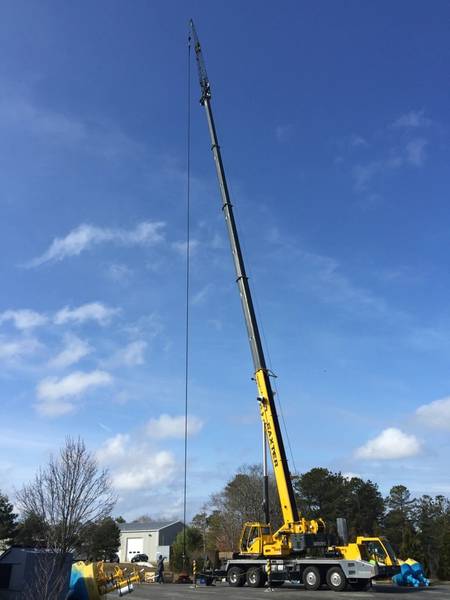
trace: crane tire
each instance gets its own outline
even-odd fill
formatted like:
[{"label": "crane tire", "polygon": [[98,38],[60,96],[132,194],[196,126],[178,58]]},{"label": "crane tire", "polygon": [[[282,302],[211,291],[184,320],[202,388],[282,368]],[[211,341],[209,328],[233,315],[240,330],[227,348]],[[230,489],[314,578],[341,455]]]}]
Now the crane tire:
[{"label": "crane tire", "polygon": [[332,567],[328,569],[326,577],[327,584],[330,590],[338,592],[345,590],[347,586],[347,581],[345,576],[341,568],[339,566],[335,567]]},{"label": "crane tire", "polygon": [[245,580],[244,575],[244,570],[239,567],[234,566],[229,569],[227,573],[227,578],[228,584],[232,587],[240,587],[244,585]]},{"label": "crane tire", "polygon": [[265,573],[263,571],[260,567],[252,567],[247,570],[246,576],[247,586],[257,588],[264,586],[266,579]]},{"label": "crane tire", "polygon": [[305,589],[311,591],[315,591],[320,587],[321,583],[321,577],[320,572],[318,568],[313,566],[309,566],[304,570],[302,579]]}]

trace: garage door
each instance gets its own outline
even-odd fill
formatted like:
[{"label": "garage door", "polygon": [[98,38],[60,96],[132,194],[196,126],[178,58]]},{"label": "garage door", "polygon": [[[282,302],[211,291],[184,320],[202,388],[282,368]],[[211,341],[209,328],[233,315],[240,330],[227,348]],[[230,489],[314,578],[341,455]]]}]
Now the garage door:
[{"label": "garage door", "polygon": [[129,538],[127,541],[127,552],[126,559],[128,562],[137,554],[143,553],[143,538]]}]

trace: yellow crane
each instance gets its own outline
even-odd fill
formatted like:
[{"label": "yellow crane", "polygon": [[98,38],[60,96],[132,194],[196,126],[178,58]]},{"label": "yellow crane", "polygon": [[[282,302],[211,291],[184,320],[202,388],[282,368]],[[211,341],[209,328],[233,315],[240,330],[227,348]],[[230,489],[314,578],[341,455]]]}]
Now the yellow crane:
[{"label": "yellow crane", "polygon": [[[315,590],[325,581],[332,590],[339,591],[345,588],[348,582],[356,589],[364,589],[381,570],[385,574],[398,572],[399,562],[388,541],[381,538],[370,538],[358,536],[355,542],[350,544],[346,540],[339,546],[329,547],[324,519],[306,519],[298,513],[270,378],[271,374],[267,367],[233,212],[211,105],[212,94],[199,39],[194,24],[191,19],[189,40],[193,42],[201,92],[200,103],[205,110],[222,202],[222,208],[227,228],[236,276],[254,367],[254,378],[257,386],[259,407],[265,439],[270,455],[284,522],[278,530],[272,531],[269,515],[267,473],[264,473],[264,494],[265,522],[249,522],[244,524],[240,540],[239,556],[227,563],[227,578],[230,585],[238,586],[246,583],[254,588],[265,584],[268,575],[262,567],[268,558],[272,581],[281,584],[287,580],[301,580],[308,589]],[[271,572],[270,559],[275,559],[278,568]]]},{"label": "yellow crane", "polygon": [[254,367],[254,377],[257,385],[259,407],[276,481],[283,518],[283,525],[273,533],[269,522],[267,497],[265,502],[266,512],[266,523],[247,523],[243,531],[241,549],[242,554],[270,556],[282,556],[291,554],[294,549],[300,551],[319,543],[326,547],[325,526],[323,520],[307,520],[299,515],[296,504],[274,399],[269,370],[267,368],[244,262],[238,236],[227,184],[211,106],[211,89],[198,37],[192,20],[191,29],[198,69],[201,92],[200,104],[205,108],[211,141],[211,146],[216,168],[222,200],[222,208],[228,231],[236,274]]}]

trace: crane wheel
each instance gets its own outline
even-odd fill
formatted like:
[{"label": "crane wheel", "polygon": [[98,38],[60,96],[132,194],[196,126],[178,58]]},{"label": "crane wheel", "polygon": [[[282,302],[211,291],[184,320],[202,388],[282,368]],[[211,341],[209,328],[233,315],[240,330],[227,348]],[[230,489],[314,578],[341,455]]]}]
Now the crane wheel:
[{"label": "crane wheel", "polygon": [[305,569],[303,573],[303,578],[302,578],[305,589],[312,591],[316,590],[320,587],[321,583],[321,577],[320,572],[318,568],[313,566],[310,566]]},{"label": "crane wheel", "polygon": [[245,581],[244,576],[244,572],[241,568],[234,566],[229,569],[227,573],[227,578],[228,584],[232,587],[239,587],[243,586]]},{"label": "crane wheel", "polygon": [[329,589],[338,592],[345,590],[347,585],[347,581],[345,575],[340,567],[331,567],[327,572],[326,579]]},{"label": "crane wheel", "polygon": [[252,567],[247,570],[246,576],[247,586],[257,588],[264,586],[266,579],[265,573],[263,571],[260,567]]}]

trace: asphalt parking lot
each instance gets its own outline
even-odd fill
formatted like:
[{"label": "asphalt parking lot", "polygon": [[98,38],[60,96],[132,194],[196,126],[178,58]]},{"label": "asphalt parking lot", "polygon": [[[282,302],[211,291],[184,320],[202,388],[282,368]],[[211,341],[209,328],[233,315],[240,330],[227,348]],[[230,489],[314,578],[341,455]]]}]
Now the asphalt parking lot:
[{"label": "asphalt parking lot", "polygon": [[[219,583],[215,586],[208,587],[204,586],[195,587],[188,585],[166,584],[162,585],[154,584],[136,586],[135,591],[129,595],[130,600],[170,600],[180,598],[185,598],[203,600],[225,599],[236,600],[265,600],[272,598],[279,600],[293,600],[297,598],[301,600],[344,600],[348,598],[364,600],[370,600],[374,598],[378,600],[388,599],[393,600],[393,596],[409,595],[410,599],[419,600],[425,599],[432,600],[450,600],[450,584],[438,584],[426,589],[403,588],[391,585],[374,585],[370,591],[362,592],[345,591],[338,593],[325,589],[311,592],[305,591],[302,586],[289,585],[269,592],[265,589],[245,588],[234,588],[223,583]],[[108,595],[108,599],[117,598],[117,593]]]}]

